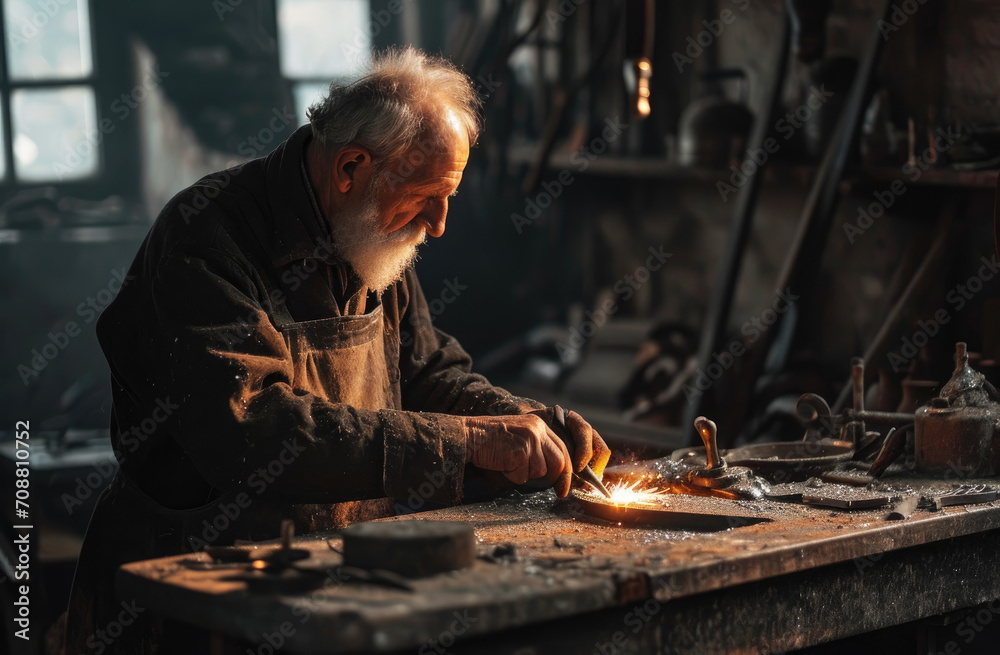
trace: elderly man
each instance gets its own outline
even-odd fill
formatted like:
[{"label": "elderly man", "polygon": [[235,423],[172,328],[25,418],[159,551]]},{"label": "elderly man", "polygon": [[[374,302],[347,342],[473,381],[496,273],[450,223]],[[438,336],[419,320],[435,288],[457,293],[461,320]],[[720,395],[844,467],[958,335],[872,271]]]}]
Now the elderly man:
[{"label": "elderly man", "polygon": [[[138,608],[123,606],[113,592],[114,570],[124,562],[274,536],[281,519],[294,518],[300,531],[328,528],[393,514],[395,499],[412,504],[460,502],[467,475],[500,476],[515,484],[541,478],[567,494],[572,472],[590,464],[600,474],[611,455],[603,441],[577,413],[568,413],[566,431],[574,446],[572,455],[555,432],[553,412],[531,400],[515,397],[470,371],[470,359],[455,340],[431,326],[427,304],[412,267],[419,243],[444,233],[449,198],[455,194],[479,129],[478,100],[468,78],[448,63],[408,48],[377,57],[368,76],[346,86],[333,86],[328,98],[310,109],[310,122],[266,157],[205,178],[177,195],[162,211],[129,271],[129,281],[98,322],[99,337],[111,368],[113,391],[112,442],[122,467],[95,510],[79,564],[70,607],[67,640],[69,651],[139,652],[160,637]],[[113,621],[134,626],[111,640],[94,636]]]}]

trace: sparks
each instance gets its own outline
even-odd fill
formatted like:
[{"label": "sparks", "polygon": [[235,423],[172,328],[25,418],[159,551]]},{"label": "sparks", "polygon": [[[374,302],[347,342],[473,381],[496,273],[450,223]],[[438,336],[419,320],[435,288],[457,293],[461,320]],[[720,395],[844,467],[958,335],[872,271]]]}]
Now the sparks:
[{"label": "sparks", "polygon": [[637,503],[648,503],[661,496],[668,494],[669,492],[654,486],[650,486],[642,478],[631,483],[621,481],[610,486],[609,489],[611,496],[610,500],[616,505],[625,505]]}]

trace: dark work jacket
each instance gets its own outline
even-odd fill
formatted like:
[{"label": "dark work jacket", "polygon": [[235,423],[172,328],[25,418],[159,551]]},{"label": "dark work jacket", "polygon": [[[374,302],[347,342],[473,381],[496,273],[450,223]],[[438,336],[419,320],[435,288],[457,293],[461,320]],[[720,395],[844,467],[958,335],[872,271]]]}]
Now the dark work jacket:
[{"label": "dark work jacket", "polygon": [[[295,518],[298,531],[324,529],[392,513],[392,498],[419,510],[423,503],[454,503],[461,500],[466,453],[460,415],[518,414],[542,405],[513,396],[470,371],[471,360],[455,340],[432,326],[426,300],[413,270],[379,296],[366,290],[349,267],[337,260],[330,232],[319,210],[306,171],[304,153],[312,132],[306,125],[266,157],[206,177],[173,198],[157,218],[132,265],[120,294],[98,319],[98,335],[111,369],[113,399],[112,442],[121,470],[99,502],[84,544],[71,601],[67,641],[70,651],[120,609],[110,586],[117,566],[126,562],[276,535],[281,518]],[[376,328],[380,341],[357,370],[325,371],[321,351]],[[125,637],[107,653],[143,651]],[[301,351],[297,335],[303,335],[313,352]],[[341,327],[335,332],[316,328],[333,323]]]}]

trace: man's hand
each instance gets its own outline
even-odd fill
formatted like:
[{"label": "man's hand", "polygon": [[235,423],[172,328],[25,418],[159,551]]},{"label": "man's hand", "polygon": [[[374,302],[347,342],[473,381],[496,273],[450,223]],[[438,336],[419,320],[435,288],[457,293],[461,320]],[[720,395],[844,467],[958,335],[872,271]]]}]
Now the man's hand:
[{"label": "man's hand", "polygon": [[575,446],[572,458],[565,444],[553,430],[564,430],[554,423],[553,409],[542,409],[528,414],[491,417],[472,417],[465,419],[467,440],[467,461],[482,469],[498,471],[517,484],[540,478],[553,485],[560,498],[568,495],[574,471],[579,471],[589,463],[599,476],[610,458],[610,451],[602,439],[584,419],[574,412],[567,413],[565,428]]},{"label": "man's hand", "polygon": [[530,412],[541,417],[553,429],[568,432],[573,445],[572,452],[573,472],[579,472],[589,464],[596,475],[600,478],[610,458],[611,451],[596,430],[578,413],[571,411],[565,411],[565,429],[556,421],[554,408],[546,408]]},{"label": "man's hand", "polygon": [[539,416],[532,414],[518,415],[471,417],[465,419],[467,442],[467,462],[486,470],[499,471],[515,484],[522,484],[531,479],[543,478],[547,483],[553,483],[560,496],[568,495],[572,472],[570,456],[564,443],[559,439]]}]

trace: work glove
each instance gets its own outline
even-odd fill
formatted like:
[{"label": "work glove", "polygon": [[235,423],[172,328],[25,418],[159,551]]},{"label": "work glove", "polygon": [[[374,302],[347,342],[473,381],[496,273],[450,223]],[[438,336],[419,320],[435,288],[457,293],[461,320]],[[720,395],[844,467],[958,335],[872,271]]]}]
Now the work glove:
[{"label": "work glove", "polygon": [[[470,417],[464,419],[467,444],[467,461],[478,468],[500,472],[508,479],[517,484],[522,484],[532,479],[543,479],[554,487],[560,498],[569,494],[573,471],[579,471],[589,463],[599,476],[610,458],[610,451],[595,430],[575,412],[567,412],[565,428],[556,421],[554,408],[545,408],[521,415]],[[573,454],[567,449],[567,444],[573,445]]]}]

